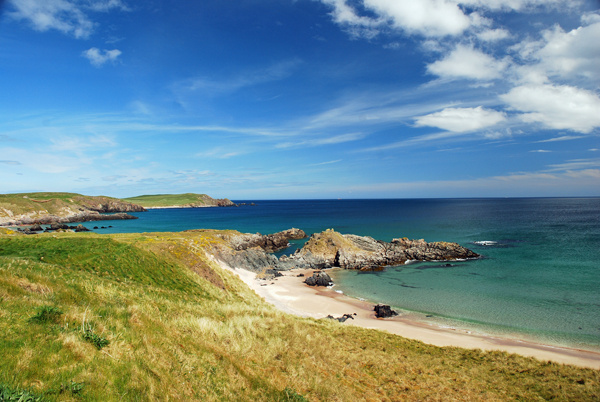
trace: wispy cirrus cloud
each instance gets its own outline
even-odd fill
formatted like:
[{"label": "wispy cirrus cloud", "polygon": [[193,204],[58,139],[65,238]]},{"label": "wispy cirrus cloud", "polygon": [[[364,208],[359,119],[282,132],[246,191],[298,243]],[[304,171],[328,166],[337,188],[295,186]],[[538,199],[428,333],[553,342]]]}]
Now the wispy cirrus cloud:
[{"label": "wispy cirrus cloud", "polygon": [[0,164],[9,165],[17,166],[18,165],[22,165],[22,163],[18,161],[10,160],[0,160]]},{"label": "wispy cirrus cloud", "polygon": [[342,159],[339,159],[335,160],[329,161],[317,163],[309,165],[309,166],[313,167],[320,166],[329,165],[338,163],[342,161]]},{"label": "wispy cirrus cloud", "polygon": [[493,126],[506,120],[506,115],[495,110],[485,109],[480,106],[475,108],[446,108],[441,111],[423,116],[417,117],[415,125],[418,127],[427,126],[435,127],[454,132],[465,132],[477,130]]},{"label": "wispy cirrus cloud", "polygon": [[94,12],[107,12],[114,9],[125,11],[130,11],[127,6],[122,0],[99,0],[95,1],[73,0],[8,0],[8,16],[16,20],[21,20],[25,21],[34,29],[41,32],[52,30],[56,30],[79,39],[86,39],[92,34],[97,24],[93,20],[90,14]]},{"label": "wispy cirrus cloud", "polygon": [[290,76],[302,63],[301,59],[293,58],[295,59],[285,60],[259,69],[243,71],[232,76],[224,78],[220,77],[196,77],[178,82],[173,85],[173,90],[177,92],[184,91],[202,91],[203,94],[218,95],[231,93],[241,89],[284,79]]},{"label": "wispy cirrus cloud", "polygon": [[367,134],[358,132],[360,133],[351,133],[329,136],[324,136],[317,138],[308,139],[297,141],[292,141],[280,143],[276,145],[276,148],[285,148],[308,147],[328,145],[337,144],[356,141],[366,138]]}]

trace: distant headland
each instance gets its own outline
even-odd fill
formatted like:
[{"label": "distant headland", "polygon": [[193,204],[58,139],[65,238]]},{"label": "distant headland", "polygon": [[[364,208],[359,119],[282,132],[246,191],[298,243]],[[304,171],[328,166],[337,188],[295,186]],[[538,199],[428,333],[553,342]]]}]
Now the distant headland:
[{"label": "distant headland", "polygon": [[172,208],[188,208],[211,207],[222,207],[235,206],[237,205],[227,198],[219,199],[213,198],[205,194],[186,193],[184,194],[167,194],[147,195],[125,198],[122,200],[124,201],[139,205],[147,209]]},{"label": "distant headland", "polygon": [[34,225],[124,219],[136,219],[130,212],[143,212],[148,209],[159,208],[186,208],[236,206],[228,199],[215,199],[205,194],[175,194],[145,195],[123,199],[103,196],[88,196],[76,193],[56,192],[37,192],[32,193],[0,194],[0,226]]}]

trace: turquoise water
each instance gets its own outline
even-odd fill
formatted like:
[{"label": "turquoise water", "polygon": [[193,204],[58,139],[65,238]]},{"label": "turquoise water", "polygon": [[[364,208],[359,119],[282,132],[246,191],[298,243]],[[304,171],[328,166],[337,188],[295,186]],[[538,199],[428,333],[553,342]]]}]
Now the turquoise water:
[{"label": "turquoise water", "polygon": [[[234,229],[244,232],[270,233],[296,226],[310,233],[332,228],[343,233],[366,235],[388,241],[396,237],[423,238],[428,241],[446,240],[459,243],[484,256],[478,260],[453,263],[451,267],[434,263],[420,263],[388,268],[384,272],[368,273],[339,270],[331,273],[338,289],[351,296],[392,305],[404,314],[440,324],[492,334],[506,334],[553,344],[600,350],[600,198],[579,199],[575,198],[555,199],[547,199],[381,200],[253,201],[258,205],[235,208],[212,208],[156,210],[138,214],[139,220],[104,222],[100,224],[115,226],[110,229],[98,229],[99,233],[120,232],[175,231],[196,228]],[[287,253],[302,245],[301,241],[295,243]],[[87,222],[88,227],[101,225]]]}]

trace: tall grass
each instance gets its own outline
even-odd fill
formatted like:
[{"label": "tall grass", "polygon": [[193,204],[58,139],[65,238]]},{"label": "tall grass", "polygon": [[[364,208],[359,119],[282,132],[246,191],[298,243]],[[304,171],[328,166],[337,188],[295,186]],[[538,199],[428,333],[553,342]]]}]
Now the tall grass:
[{"label": "tall grass", "polygon": [[[351,327],[328,320],[312,320],[283,314],[267,304],[230,273],[211,263],[201,251],[220,240],[207,231],[188,233],[129,235],[66,234],[23,237],[0,236],[0,384],[9,390],[23,390],[50,400],[255,400],[259,401],[350,400],[597,400],[600,396],[600,372],[545,362],[506,353],[435,347],[378,331]],[[86,329],[108,342],[99,347],[84,336]],[[49,319],[32,320],[36,316]]]}]

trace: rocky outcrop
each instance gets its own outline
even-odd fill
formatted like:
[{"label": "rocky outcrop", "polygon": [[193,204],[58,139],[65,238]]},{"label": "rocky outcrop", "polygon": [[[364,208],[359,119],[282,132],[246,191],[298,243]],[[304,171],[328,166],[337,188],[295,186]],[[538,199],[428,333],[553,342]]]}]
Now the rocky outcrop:
[{"label": "rocky outcrop", "polygon": [[84,211],[66,217],[53,215],[44,215],[32,218],[26,217],[14,222],[8,221],[7,226],[26,225],[48,225],[65,223],[112,220],[119,220],[138,219],[137,217],[124,213],[117,213],[108,215],[104,215],[94,211]]},{"label": "rocky outcrop", "polygon": [[234,203],[230,200],[226,198],[222,199],[215,199],[216,203],[216,206],[221,207],[234,207],[238,205]]},{"label": "rocky outcrop", "polygon": [[395,239],[390,242],[379,241],[372,238],[353,235],[343,235],[332,230],[314,234],[301,249],[290,256],[283,256],[278,259],[270,253],[287,247],[289,239],[305,238],[305,233],[298,229],[290,229],[270,235],[252,234],[244,234],[237,232],[227,232],[218,235],[227,246],[221,245],[213,249],[214,255],[230,266],[244,268],[259,272],[265,269],[289,270],[294,268],[319,269],[338,267],[346,269],[377,270],[389,265],[401,265],[410,260],[423,261],[446,261],[478,258],[479,255],[455,243],[441,242],[428,243],[423,240]]},{"label": "rocky outcrop", "polygon": [[334,283],[333,282],[331,278],[327,273],[319,271],[317,271],[310,277],[306,278],[304,282],[308,285],[311,286],[323,286],[325,287],[330,286]]},{"label": "rocky outcrop", "polygon": [[392,310],[390,306],[382,304],[378,304],[374,306],[374,310],[377,318],[387,318],[395,316],[399,315],[396,311]]},{"label": "rocky outcrop", "polygon": [[289,246],[289,240],[294,239],[301,239],[306,237],[305,233],[299,229],[292,228],[275,234],[263,235],[259,233],[255,234],[245,234],[237,232],[227,232],[216,235],[221,238],[227,246],[219,245],[215,245],[212,251],[216,258],[221,260],[232,267],[239,267],[256,272],[262,272],[266,269],[273,269],[282,270],[280,266],[278,258],[270,253],[283,249]]},{"label": "rocky outcrop", "polygon": [[442,261],[478,258],[478,254],[455,243],[441,242],[428,243],[423,240],[394,239],[390,242],[379,241],[372,238],[353,235],[343,235],[331,229],[321,233],[313,234],[304,247],[291,256],[282,258],[281,265],[288,267],[316,268],[318,269],[336,267],[347,269],[370,270],[377,270],[384,266],[399,265],[411,260],[422,261]]},{"label": "rocky outcrop", "polygon": [[253,234],[240,234],[227,236],[227,240],[232,247],[238,251],[256,247],[260,248],[266,252],[271,253],[287,248],[291,239],[302,239],[307,237],[306,233],[299,229],[294,228],[272,234],[264,235],[259,233]]}]

